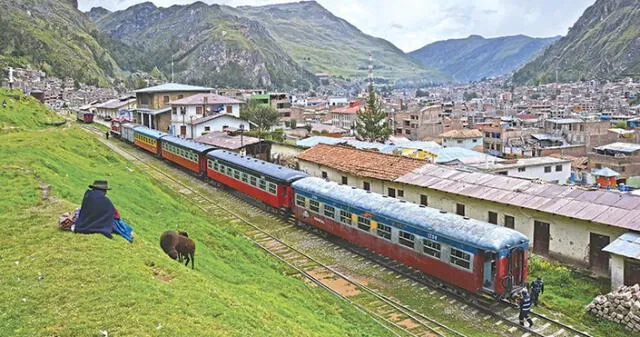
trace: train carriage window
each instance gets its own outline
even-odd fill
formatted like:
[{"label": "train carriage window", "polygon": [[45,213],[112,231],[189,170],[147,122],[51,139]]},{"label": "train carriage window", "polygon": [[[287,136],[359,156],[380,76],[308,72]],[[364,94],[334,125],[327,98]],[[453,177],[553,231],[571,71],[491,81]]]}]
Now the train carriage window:
[{"label": "train carriage window", "polygon": [[236,180],[240,180],[241,172],[237,170],[234,170],[234,175],[233,175]]},{"label": "train carriage window", "polygon": [[391,240],[391,227],[384,224],[379,223],[378,226],[377,231],[377,235],[384,238],[388,240]]},{"label": "train carriage window", "polygon": [[358,228],[364,231],[370,231],[371,226],[370,223],[370,219],[360,216],[358,216],[358,220],[357,225]]},{"label": "train carriage window", "polygon": [[423,252],[428,255],[440,259],[441,255],[441,244],[435,241],[434,241],[427,239],[423,239]]},{"label": "train carriage window", "polygon": [[309,200],[309,207],[310,211],[314,212],[315,213],[319,213],[320,211],[320,203],[317,201],[313,200]]},{"label": "train carriage window", "polygon": [[226,175],[230,177],[234,176],[233,175],[233,171],[235,170],[231,169],[233,168],[227,167],[226,171]]},{"label": "train carriage window", "polygon": [[253,176],[250,176],[250,185],[258,187],[256,186],[258,185],[257,182],[257,178]]},{"label": "train carriage window", "polygon": [[[217,161],[215,162],[214,162],[212,166],[213,168],[213,170],[218,171],[219,171],[219,165]],[[209,161],[210,163],[212,162],[210,161]]]},{"label": "train carriage window", "polygon": [[350,213],[343,210],[340,210],[340,222],[345,224],[348,225],[352,225],[352,218]]},{"label": "train carriage window", "polygon": [[413,249],[414,245],[415,235],[412,234],[407,232],[401,231],[399,231],[399,237],[398,241],[400,244]]},{"label": "train carriage window", "polygon": [[331,206],[325,204],[324,207],[324,215],[325,217],[333,219],[335,216],[335,208]]},{"label": "train carriage window", "polygon": [[248,182],[248,177],[247,173],[244,173],[243,171],[241,178],[242,181],[246,183]]},{"label": "train carriage window", "polygon": [[263,179],[260,179],[259,182],[259,188],[266,191],[267,190],[266,186],[267,182]]},{"label": "train carriage window", "polygon": [[268,183],[268,192],[274,195],[277,195],[277,188],[276,184],[272,183]]},{"label": "train carriage window", "polygon": [[296,204],[298,207],[305,208],[305,197],[300,195],[297,195],[296,198]]},{"label": "train carriage window", "polygon": [[469,270],[471,269],[471,254],[465,252],[461,250],[451,247],[450,250],[450,263]]}]

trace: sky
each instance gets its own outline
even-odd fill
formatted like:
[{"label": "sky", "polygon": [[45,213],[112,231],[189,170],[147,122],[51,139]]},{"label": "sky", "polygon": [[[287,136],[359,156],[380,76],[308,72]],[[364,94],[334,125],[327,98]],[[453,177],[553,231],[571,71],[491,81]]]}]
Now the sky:
[{"label": "sky", "polygon": [[[595,0],[397,0],[316,0],[324,7],[337,16],[346,20],[368,34],[388,40],[406,52],[412,51],[432,42],[455,38],[463,38],[473,34],[487,37],[493,37],[522,34],[537,37],[548,37],[566,34],[570,26],[574,24],[587,7],[593,4]],[[79,0],[79,9],[86,11],[95,6],[101,6],[113,11],[125,9],[144,0]],[[231,6],[248,5],[256,6],[276,3],[293,2],[289,0],[206,0],[202,2],[223,4]],[[175,4],[189,4],[195,0],[152,0],[158,7],[168,7]]]}]

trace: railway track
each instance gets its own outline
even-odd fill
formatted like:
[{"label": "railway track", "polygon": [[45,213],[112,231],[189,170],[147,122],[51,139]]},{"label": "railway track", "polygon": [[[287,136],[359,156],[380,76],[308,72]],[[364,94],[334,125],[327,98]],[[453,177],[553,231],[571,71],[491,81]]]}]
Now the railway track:
[{"label": "railway track", "polygon": [[[394,300],[317,260],[281,239],[283,233],[296,227],[294,219],[284,220],[275,214],[271,214],[251,203],[255,210],[277,222],[266,224],[269,230],[255,224],[231,210],[232,204],[221,205],[220,200],[213,201],[194,189],[151,164],[139,156],[103,140],[106,145],[129,161],[138,162],[151,169],[150,173],[159,181],[166,182],[168,186],[192,200],[193,204],[208,213],[218,210],[250,227],[245,235],[262,249],[288,265],[311,282],[333,293],[369,315],[396,335],[421,336],[465,336],[464,334],[452,329],[432,318]],[[533,312],[531,315],[535,323],[533,329],[523,328],[518,324],[518,309],[506,302],[490,301],[477,295],[448,288],[438,281],[423,273],[376,253],[349,244],[338,238],[328,239],[340,248],[367,259],[409,280],[417,288],[439,296],[457,310],[466,310],[498,329],[506,330],[502,335],[526,337],[592,337],[589,334],[552,318]],[[102,131],[89,125],[82,125],[81,127],[102,137]],[[249,201],[235,193],[225,192],[238,202],[245,203]],[[308,235],[317,235],[307,230]]]},{"label": "railway track", "polygon": [[[251,229],[245,232],[246,237],[268,253],[289,266],[310,282],[325,289],[356,307],[361,312],[366,313],[396,336],[435,337],[468,337],[464,334],[459,332],[432,318],[418,312],[389,297],[381,294],[361,283],[317,260],[293,246],[287,243],[230,209],[215,202],[193,188],[152,165],[135,154],[119,148],[108,142],[103,141],[110,149],[122,155],[126,160],[143,165],[150,169],[146,172],[157,180],[190,200],[194,205],[208,214],[217,211],[217,215],[225,213],[227,219],[238,220]],[[102,131],[94,127],[88,126],[81,127],[98,135],[102,135]]]}]

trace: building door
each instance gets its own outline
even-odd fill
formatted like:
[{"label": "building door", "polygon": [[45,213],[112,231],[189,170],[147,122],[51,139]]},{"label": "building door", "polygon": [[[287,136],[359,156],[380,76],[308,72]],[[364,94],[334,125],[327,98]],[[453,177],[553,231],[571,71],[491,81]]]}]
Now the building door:
[{"label": "building door", "polygon": [[538,221],[534,221],[534,245],[533,249],[534,253],[539,255],[548,256],[549,252],[550,231],[550,227],[549,223],[546,223]]},{"label": "building door", "polygon": [[634,285],[640,283],[640,261],[637,260],[625,259],[624,266],[624,284],[629,286]]},{"label": "building door", "polygon": [[232,107],[231,105],[227,105],[226,108],[226,113],[231,114],[232,114],[233,110],[232,112]]},{"label": "building door", "polygon": [[590,249],[589,260],[591,269],[596,273],[601,274],[608,274],[609,268],[609,254],[601,250],[610,244],[610,237],[593,233],[590,233]]},{"label": "building door", "polygon": [[180,128],[180,136],[185,137],[186,137],[186,125],[181,125]]}]

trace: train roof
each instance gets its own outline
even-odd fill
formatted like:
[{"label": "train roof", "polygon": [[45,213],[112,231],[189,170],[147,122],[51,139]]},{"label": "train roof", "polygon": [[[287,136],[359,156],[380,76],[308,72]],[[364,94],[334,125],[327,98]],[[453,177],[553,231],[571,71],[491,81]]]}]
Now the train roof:
[{"label": "train roof", "polygon": [[225,150],[215,150],[207,154],[207,157],[222,160],[264,175],[285,183],[290,183],[294,181],[309,176],[302,172],[264,161],[257,159],[241,155],[237,153]]},{"label": "train roof", "polygon": [[143,126],[141,126],[134,128],[135,133],[136,132],[155,139],[158,139],[164,136],[166,136],[169,134],[160,131]]},{"label": "train roof", "polygon": [[[375,216],[384,218],[392,222],[408,225],[420,231],[440,235],[461,243],[481,249],[496,252],[510,247],[519,246],[529,242],[526,236],[514,230],[451,213],[444,213],[437,209],[423,206],[344,185],[340,185],[334,182],[329,182],[319,178],[307,178],[296,181],[292,185],[295,189],[314,196],[327,199],[369,212]],[[394,226],[393,223],[385,224]]]},{"label": "train roof", "polygon": [[191,140],[187,140],[179,137],[169,135],[162,138],[162,141],[165,142],[177,145],[184,148],[196,151],[200,153],[204,153],[216,149],[216,147],[197,142]]}]

